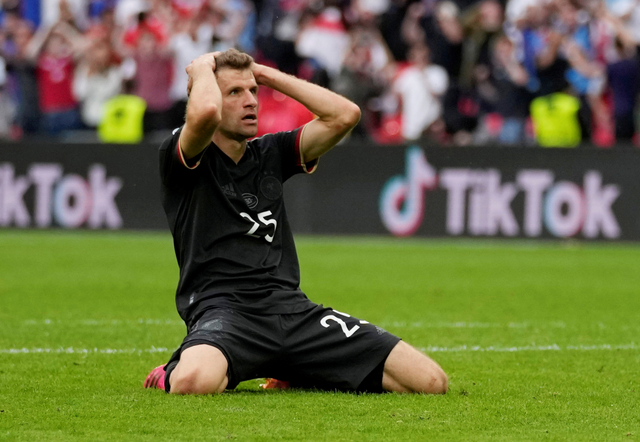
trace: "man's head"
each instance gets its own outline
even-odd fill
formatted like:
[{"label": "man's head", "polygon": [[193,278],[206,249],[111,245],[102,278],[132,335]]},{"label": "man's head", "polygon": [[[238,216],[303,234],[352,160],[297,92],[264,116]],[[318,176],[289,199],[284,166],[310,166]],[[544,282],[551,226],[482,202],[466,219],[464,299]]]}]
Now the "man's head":
[{"label": "man's head", "polygon": [[250,55],[242,52],[234,48],[231,48],[226,51],[221,53],[215,57],[216,63],[215,73],[216,77],[220,71],[225,69],[244,70],[250,70],[251,66],[254,61]]},{"label": "man's head", "polygon": [[216,64],[215,73],[222,96],[222,118],[217,131],[226,137],[238,141],[242,141],[255,136],[258,129],[257,118],[258,104],[257,97],[258,87],[252,71],[253,57],[234,49],[230,49],[216,56]]}]

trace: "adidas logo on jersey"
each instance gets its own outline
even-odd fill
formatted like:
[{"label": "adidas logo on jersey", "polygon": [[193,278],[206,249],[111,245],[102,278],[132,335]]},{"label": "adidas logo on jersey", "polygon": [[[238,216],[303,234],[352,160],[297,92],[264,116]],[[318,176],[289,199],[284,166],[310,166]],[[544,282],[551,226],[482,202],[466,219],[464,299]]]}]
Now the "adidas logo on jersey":
[{"label": "adidas logo on jersey", "polygon": [[223,192],[226,196],[234,197],[238,196],[237,195],[234,190],[232,184],[228,184],[226,185],[222,185],[221,188]]}]

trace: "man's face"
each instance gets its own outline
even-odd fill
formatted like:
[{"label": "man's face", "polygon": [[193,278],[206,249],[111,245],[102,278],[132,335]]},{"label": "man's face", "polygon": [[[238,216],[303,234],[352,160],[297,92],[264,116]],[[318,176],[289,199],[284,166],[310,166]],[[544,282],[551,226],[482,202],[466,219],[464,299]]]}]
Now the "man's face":
[{"label": "man's face", "polygon": [[241,141],[256,136],[258,129],[258,121],[257,117],[258,107],[257,95],[258,91],[258,86],[251,70],[222,69],[216,73],[218,83],[222,96],[222,104],[221,121],[216,130],[231,139]]}]

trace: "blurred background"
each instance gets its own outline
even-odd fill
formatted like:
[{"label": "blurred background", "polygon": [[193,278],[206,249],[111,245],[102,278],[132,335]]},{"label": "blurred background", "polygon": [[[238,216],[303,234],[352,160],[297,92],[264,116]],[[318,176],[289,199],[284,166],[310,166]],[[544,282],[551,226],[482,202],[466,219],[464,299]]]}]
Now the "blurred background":
[{"label": "blurred background", "polygon": [[[172,129],[182,124],[186,105],[186,66],[201,53],[236,47],[253,55],[256,60],[329,88],[355,101],[363,109],[363,118],[351,138],[383,144],[399,144],[421,140],[441,146],[497,145],[512,146],[565,146],[629,147],[638,144],[638,95],[640,84],[640,0],[3,0],[0,21],[0,136],[2,140],[129,143],[160,140]],[[280,94],[266,89],[261,91],[260,133],[292,129],[313,118],[305,109]]]},{"label": "blurred background", "polygon": [[[294,178],[287,185],[288,215],[295,233],[543,238],[576,238],[592,240],[640,240],[640,152],[637,148],[640,75],[640,0],[397,0],[2,0],[0,46],[0,227],[49,227],[105,229],[167,229],[159,198],[156,151],[160,142],[184,121],[187,83],[186,66],[202,53],[236,47],[253,55],[256,60],[334,90],[356,102],[364,112],[360,123],[340,147],[322,160],[319,172],[311,179]],[[295,129],[314,117],[304,106],[268,88],[260,88],[259,134]]]}]

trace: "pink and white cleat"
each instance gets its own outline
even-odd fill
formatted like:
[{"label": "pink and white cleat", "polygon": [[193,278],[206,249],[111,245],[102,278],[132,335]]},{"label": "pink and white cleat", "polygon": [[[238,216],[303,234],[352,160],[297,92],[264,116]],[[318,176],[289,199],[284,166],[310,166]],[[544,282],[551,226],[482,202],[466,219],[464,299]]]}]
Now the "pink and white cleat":
[{"label": "pink and white cleat", "polygon": [[164,370],[166,363],[153,369],[149,374],[146,379],[144,383],[144,388],[157,388],[165,391],[165,370]]},{"label": "pink and white cleat", "polygon": [[264,383],[259,385],[264,389],[290,389],[289,382],[285,381],[282,381],[272,378],[266,378]]}]

